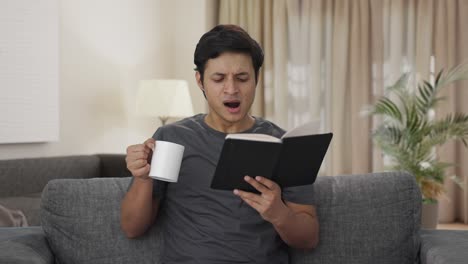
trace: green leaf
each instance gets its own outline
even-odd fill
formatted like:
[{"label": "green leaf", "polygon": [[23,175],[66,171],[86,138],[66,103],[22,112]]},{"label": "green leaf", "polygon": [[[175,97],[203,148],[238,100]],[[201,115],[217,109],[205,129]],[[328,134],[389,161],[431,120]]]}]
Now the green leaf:
[{"label": "green leaf", "polygon": [[382,97],[384,98],[379,99],[374,109],[374,114],[379,114],[384,116],[395,120],[401,122],[401,118],[402,114],[395,103],[388,98],[386,97]]},{"label": "green leaf", "polygon": [[442,77],[443,69],[441,69],[437,75],[435,79],[435,85],[433,86],[437,87],[440,81],[441,75]]},{"label": "green leaf", "polygon": [[[410,74],[405,73],[391,86],[386,88],[385,95],[378,100],[370,114],[383,116],[385,121],[390,121],[377,127],[372,136],[375,143],[392,161],[391,169],[408,171],[414,175],[419,185],[427,187],[425,194],[434,200],[440,192],[446,169],[454,164],[439,162],[434,153],[434,147],[442,145],[450,140],[459,140],[468,148],[468,115],[464,113],[453,113],[439,119],[429,119],[428,114],[431,109],[437,111],[436,107],[446,98],[438,95],[441,89],[451,83],[459,80],[468,79],[468,63],[445,70],[441,70],[437,74],[433,85],[425,79],[416,84],[415,90],[408,87]],[[431,164],[428,168],[420,164]]]}]

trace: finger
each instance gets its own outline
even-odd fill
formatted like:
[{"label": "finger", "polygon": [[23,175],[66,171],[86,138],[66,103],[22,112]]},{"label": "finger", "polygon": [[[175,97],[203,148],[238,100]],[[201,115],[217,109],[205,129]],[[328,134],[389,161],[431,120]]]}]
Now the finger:
[{"label": "finger", "polygon": [[149,143],[153,143],[153,144],[157,141],[155,139],[151,137],[152,138],[147,138],[149,139],[145,140],[144,144]]},{"label": "finger", "polygon": [[136,169],[132,171],[132,175],[136,177],[148,176],[149,174],[150,169],[150,165],[148,163],[147,165],[138,169]]},{"label": "finger", "polygon": [[267,187],[268,189],[273,190],[279,189],[279,185],[273,181],[267,178],[261,176],[257,176],[256,175],[255,180],[259,182],[263,185]]},{"label": "finger", "polygon": [[146,146],[142,144],[138,144],[140,145],[136,145],[130,146],[127,150],[127,154],[130,155],[136,153],[144,153],[149,154],[151,151],[151,149]]},{"label": "finger", "polygon": [[154,149],[156,143],[155,139],[151,138],[147,139],[144,143],[144,145],[151,149],[151,150],[155,150]]},{"label": "finger", "polygon": [[128,154],[135,152],[135,151],[138,147],[140,145],[131,145],[127,147],[126,152]]},{"label": "finger", "polygon": [[154,150],[148,147],[146,145],[143,150],[143,153],[146,155],[150,155],[153,151]]},{"label": "finger", "polygon": [[131,145],[127,148],[127,152],[132,153],[130,152],[140,151],[144,149],[145,145],[146,144],[134,144],[136,145]]},{"label": "finger", "polygon": [[148,151],[146,159],[149,164],[151,163],[154,150],[155,150],[155,146],[156,142],[153,138],[151,138],[144,142],[145,146],[145,149]]},{"label": "finger", "polygon": [[137,168],[145,166],[147,163],[145,159],[132,159],[127,162],[127,165],[128,167]]},{"label": "finger", "polygon": [[250,192],[243,191],[236,189],[234,190],[234,194],[242,198],[243,199],[248,199],[253,201],[257,203],[261,203],[262,199],[261,196]]},{"label": "finger", "polygon": [[147,153],[143,151],[144,152],[136,152],[129,154],[128,153],[128,157],[130,161],[140,159],[146,159],[149,155],[149,153]]},{"label": "finger", "polygon": [[135,160],[129,163],[127,167],[130,169],[138,169],[143,167],[147,165],[148,164],[146,160],[147,159],[137,159],[139,160]]},{"label": "finger", "polygon": [[267,187],[255,179],[249,176],[245,176],[244,179],[247,182],[251,185],[257,190],[261,193],[264,193],[270,191]]},{"label": "finger", "polygon": [[140,160],[144,160],[147,161],[147,157],[149,156],[143,153],[134,153],[136,154],[131,154],[127,155],[125,159],[126,161],[127,166],[131,165],[132,164],[136,161]]}]

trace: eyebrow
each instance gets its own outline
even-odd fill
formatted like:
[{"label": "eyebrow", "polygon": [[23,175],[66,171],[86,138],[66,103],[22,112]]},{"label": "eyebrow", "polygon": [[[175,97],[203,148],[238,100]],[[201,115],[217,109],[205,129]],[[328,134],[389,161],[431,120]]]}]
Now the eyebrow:
[{"label": "eyebrow", "polygon": [[[235,74],[235,76],[249,76],[249,73],[247,72],[242,72]],[[213,77],[214,76],[225,76],[226,74],[218,72],[216,72],[210,75]]]}]

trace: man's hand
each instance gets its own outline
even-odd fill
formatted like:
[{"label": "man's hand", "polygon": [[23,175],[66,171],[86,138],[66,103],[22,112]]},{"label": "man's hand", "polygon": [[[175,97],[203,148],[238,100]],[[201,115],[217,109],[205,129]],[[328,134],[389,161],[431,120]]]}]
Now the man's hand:
[{"label": "man's hand", "polygon": [[308,249],[315,248],[318,243],[318,235],[319,229],[317,217],[315,211],[315,207],[308,205],[297,204],[286,201],[286,203],[283,202],[281,194],[281,188],[274,182],[266,178],[258,176],[254,179],[245,175],[245,180],[262,194],[256,194],[235,189],[234,193],[257,211],[259,212],[263,219],[272,223],[274,227],[282,239],[290,246],[295,248]]},{"label": "man's hand", "polygon": [[142,144],[132,145],[127,148],[126,162],[128,170],[132,173],[132,175],[138,179],[149,179],[150,166],[150,162],[156,142],[153,138],[149,138]]},{"label": "man's hand", "polygon": [[274,182],[266,178],[259,176],[255,177],[255,179],[246,175],[243,179],[247,182],[262,194],[257,194],[243,191],[235,189],[233,193],[238,196],[245,202],[255,209],[261,215],[264,220],[268,221],[273,224],[281,224],[291,211],[289,209],[282,200],[281,193],[281,188]]}]

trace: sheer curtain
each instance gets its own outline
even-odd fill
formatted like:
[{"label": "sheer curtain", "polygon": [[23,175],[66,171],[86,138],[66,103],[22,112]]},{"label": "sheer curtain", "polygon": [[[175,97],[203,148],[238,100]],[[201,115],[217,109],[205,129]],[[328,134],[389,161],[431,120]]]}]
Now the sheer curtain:
[{"label": "sheer curtain", "polygon": [[[466,29],[468,25],[468,0],[448,0],[444,1],[438,0],[411,1],[403,0],[385,0],[380,3],[383,14],[383,48],[384,52],[383,67],[384,85],[386,86],[394,82],[402,72],[411,71],[417,72],[420,77],[429,79],[440,70],[449,68],[468,60],[468,33]],[[439,200],[439,222],[446,222],[461,221],[468,224],[468,152],[461,143],[450,142],[442,148],[438,149],[438,155],[441,160],[460,165],[448,170],[446,175],[456,175],[463,179],[465,191],[449,179],[446,180],[445,185],[447,192],[446,197]],[[444,116],[449,113],[458,111],[468,113],[468,108],[464,102],[468,97],[468,82],[464,81],[446,88],[443,93],[446,99],[437,110],[437,116]]]},{"label": "sheer curtain", "polygon": [[[382,170],[382,154],[372,145],[371,132],[379,121],[360,115],[363,106],[370,104],[382,93],[385,87],[395,82],[403,72],[416,71],[422,77],[429,77],[440,69],[450,67],[468,59],[468,15],[468,0],[357,0],[353,1],[333,0],[253,0],[220,0],[219,22],[237,24],[243,27],[258,40],[265,50],[265,65],[261,76],[262,82],[257,88],[257,97],[252,114],[262,115],[287,129],[306,122],[319,120],[323,131],[333,131],[334,139],[326,159],[325,175],[362,173]],[[446,184],[448,197],[440,202],[440,222],[463,221],[468,224],[468,151],[460,144],[450,144],[437,152],[442,159],[460,164],[451,172],[464,179],[465,191],[449,180]],[[468,83],[464,82],[445,90],[448,99],[438,114],[456,111],[468,112],[468,105],[461,102],[468,100]]]},{"label": "sheer curtain", "polygon": [[[468,62],[468,0],[449,0],[447,1],[433,1],[434,6],[432,16],[434,17],[432,41],[436,72],[443,68],[452,67],[463,62]],[[457,163],[459,165],[448,172],[464,179],[464,190],[458,186],[451,180],[445,181],[445,186],[447,190],[447,199],[443,199],[440,203],[440,216],[439,218],[441,222],[450,222],[454,220],[459,220],[468,223],[468,150],[460,143],[451,143],[439,150],[439,155],[444,161]],[[451,112],[461,112],[468,113],[468,106],[466,102],[468,98],[468,81],[464,81],[456,84],[452,87],[448,87],[444,91],[444,95],[448,98],[442,106],[438,114],[444,115]]]},{"label": "sheer curtain", "polygon": [[278,124],[284,126],[287,120],[286,115],[282,115],[288,110],[284,100],[278,100],[287,96],[287,63],[288,59],[287,42],[287,26],[286,1],[282,0],[277,1],[269,0],[262,1],[258,0],[245,0],[227,1],[221,0],[219,4],[219,24],[235,24],[240,26],[246,30],[263,47],[265,55],[264,65],[261,70],[261,75],[257,87],[256,98],[252,110],[252,114],[259,116],[264,116],[270,119],[274,119]]},{"label": "sheer curtain", "polygon": [[[270,1],[220,1],[219,23],[237,24],[243,27],[258,40],[265,50],[265,64],[262,75],[262,83],[258,85],[256,102],[253,108],[253,114],[261,114],[284,128],[289,129],[309,121],[320,122],[320,131],[334,131],[334,138],[325,162],[325,174],[330,175],[368,172],[372,170],[371,159],[370,119],[359,115],[362,105],[371,103],[371,72],[369,51],[370,47],[369,1],[288,1],[284,0]],[[251,15],[258,21],[262,21],[260,29],[251,30],[253,25]]]}]

